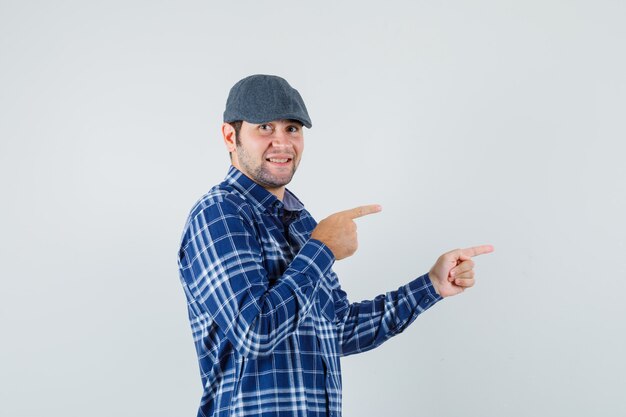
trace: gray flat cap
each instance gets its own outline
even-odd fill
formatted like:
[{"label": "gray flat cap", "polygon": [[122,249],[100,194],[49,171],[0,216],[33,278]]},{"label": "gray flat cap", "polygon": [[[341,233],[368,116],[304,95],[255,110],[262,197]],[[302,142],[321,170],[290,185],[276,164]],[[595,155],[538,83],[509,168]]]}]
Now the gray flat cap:
[{"label": "gray flat cap", "polygon": [[297,90],[291,87],[287,81],[280,77],[271,75],[256,74],[247,77],[239,81],[231,88],[224,113],[224,122],[229,122],[241,120],[256,124],[283,119],[291,119],[299,121],[308,128],[312,128],[312,124],[303,100]]}]

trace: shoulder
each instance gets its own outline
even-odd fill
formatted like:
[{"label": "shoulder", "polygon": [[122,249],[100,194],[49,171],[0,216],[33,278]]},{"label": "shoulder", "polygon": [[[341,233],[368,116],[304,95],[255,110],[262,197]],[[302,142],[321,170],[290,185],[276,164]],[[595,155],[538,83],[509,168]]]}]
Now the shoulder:
[{"label": "shoulder", "polygon": [[246,199],[240,193],[227,183],[222,183],[212,188],[195,202],[190,211],[184,230],[186,232],[195,225],[201,224],[205,224],[212,219],[227,216],[237,216],[246,222],[252,224],[253,220],[252,208]]}]

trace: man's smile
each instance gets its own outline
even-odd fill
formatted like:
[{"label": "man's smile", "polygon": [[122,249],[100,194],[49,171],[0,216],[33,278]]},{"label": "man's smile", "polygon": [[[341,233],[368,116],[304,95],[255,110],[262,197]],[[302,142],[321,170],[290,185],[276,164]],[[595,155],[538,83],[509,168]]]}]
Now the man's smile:
[{"label": "man's smile", "polygon": [[278,156],[274,156],[266,158],[265,160],[273,165],[280,166],[285,166],[290,164],[293,159],[291,156],[285,155],[276,155]]}]

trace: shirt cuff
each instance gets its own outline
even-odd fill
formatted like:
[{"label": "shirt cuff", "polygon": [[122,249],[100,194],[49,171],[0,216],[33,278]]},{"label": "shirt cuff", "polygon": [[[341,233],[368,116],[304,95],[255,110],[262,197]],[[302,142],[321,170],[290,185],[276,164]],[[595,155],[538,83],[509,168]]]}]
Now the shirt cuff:
[{"label": "shirt cuff", "polygon": [[418,306],[424,310],[429,308],[436,303],[444,299],[436,291],[429,277],[428,272],[412,281],[408,284],[411,292]]},{"label": "shirt cuff", "polygon": [[308,270],[314,270],[316,275],[321,278],[329,272],[335,260],[335,258],[332,252],[325,244],[318,240],[314,239],[309,239],[302,247],[290,266],[304,273]]}]

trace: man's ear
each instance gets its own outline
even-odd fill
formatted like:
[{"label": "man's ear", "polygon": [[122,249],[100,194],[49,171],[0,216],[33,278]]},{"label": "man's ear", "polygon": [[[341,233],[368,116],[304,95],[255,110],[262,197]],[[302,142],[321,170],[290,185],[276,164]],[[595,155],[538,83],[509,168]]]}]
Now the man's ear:
[{"label": "man's ear", "polygon": [[236,147],[236,134],[235,130],[233,126],[227,123],[223,123],[222,128],[223,139],[229,153],[235,152]]}]

